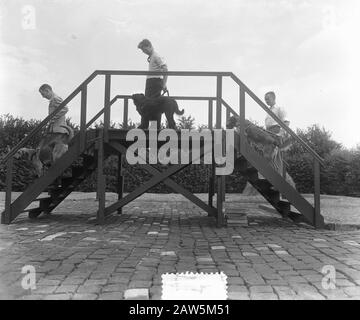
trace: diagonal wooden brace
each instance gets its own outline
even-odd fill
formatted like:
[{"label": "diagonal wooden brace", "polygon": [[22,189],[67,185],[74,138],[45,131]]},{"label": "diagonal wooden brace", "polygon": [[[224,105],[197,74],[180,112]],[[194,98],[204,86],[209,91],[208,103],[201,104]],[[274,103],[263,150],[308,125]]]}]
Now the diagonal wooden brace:
[{"label": "diagonal wooden brace", "polygon": [[[207,212],[210,216],[215,216],[216,214],[216,209],[208,205],[189,191],[184,188],[169,178],[165,178],[163,182],[164,183],[175,191],[181,194],[189,200],[200,207],[202,209]],[[146,164],[147,165],[143,165],[144,169],[146,170],[150,173],[155,176],[160,174],[162,172],[153,166]],[[126,152],[126,148],[119,143],[114,141],[111,145],[116,149],[119,151],[124,154]]]},{"label": "diagonal wooden brace", "polygon": [[[135,199],[143,194],[148,190],[159,183],[166,180],[169,177],[189,166],[190,164],[174,165],[170,169],[161,172],[154,168],[157,172],[154,171],[155,176],[140,187],[117,202],[111,205],[105,209],[105,216],[106,216],[117,210],[119,208],[124,206]],[[126,148],[120,144],[115,142],[111,142],[110,145],[111,146],[118,151],[122,152],[126,152]],[[196,200],[192,194],[185,189],[185,194],[189,196],[191,195],[192,200],[194,200],[198,203],[201,199]],[[178,187],[179,186],[173,181],[169,183],[173,186]],[[204,151],[201,147],[200,157],[204,156]],[[210,213],[207,209],[206,207],[206,211]],[[191,157],[191,151],[190,154]]]}]

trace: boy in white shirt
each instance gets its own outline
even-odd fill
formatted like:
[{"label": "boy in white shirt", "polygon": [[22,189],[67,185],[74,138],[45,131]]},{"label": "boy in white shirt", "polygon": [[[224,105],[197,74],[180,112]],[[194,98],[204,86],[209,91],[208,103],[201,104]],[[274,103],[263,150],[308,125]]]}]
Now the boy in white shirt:
[{"label": "boy in white shirt", "polygon": [[[151,43],[148,39],[144,39],[138,44],[138,48],[142,50],[148,57],[149,67],[149,71],[155,71],[164,72],[168,71],[167,65],[162,57],[160,57],[158,53],[154,51],[154,49]],[[145,95],[146,97],[153,98],[160,97],[162,91],[167,92],[166,81],[167,83],[167,76],[165,75],[162,77],[158,75],[148,75],[146,80]]]},{"label": "boy in white shirt", "polygon": [[[282,153],[292,144],[288,144],[287,148],[281,148],[277,146],[271,145],[266,145],[264,148],[264,155],[279,174],[283,176],[284,172],[283,161],[283,157]],[[281,108],[276,105],[276,97],[274,92],[270,91],[265,94],[265,101],[271,111],[281,120],[285,123],[285,125],[289,126],[290,122],[287,120],[285,111]],[[283,142],[288,139],[288,135],[284,129],[268,114],[265,119],[265,129],[281,137]],[[288,173],[286,173],[286,179],[295,189],[295,184],[294,182]]]}]

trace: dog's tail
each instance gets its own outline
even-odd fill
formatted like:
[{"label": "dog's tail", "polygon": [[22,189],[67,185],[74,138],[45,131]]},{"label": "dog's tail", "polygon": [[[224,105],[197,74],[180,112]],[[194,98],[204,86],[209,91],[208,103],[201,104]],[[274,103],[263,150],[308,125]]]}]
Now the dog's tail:
[{"label": "dog's tail", "polygon": [[65,128],[68,132],[68,141],[72,140],[72,139],[74,136],[74,130],[69,126],[65,125],[61,125],[61,127]]},{"label": "dog's tail", "polygon": [[183,115],[184,114],[184,110],[183,108],[180,112],[177,102],[176,104],[176,107],[174,111],[177,115]]}]

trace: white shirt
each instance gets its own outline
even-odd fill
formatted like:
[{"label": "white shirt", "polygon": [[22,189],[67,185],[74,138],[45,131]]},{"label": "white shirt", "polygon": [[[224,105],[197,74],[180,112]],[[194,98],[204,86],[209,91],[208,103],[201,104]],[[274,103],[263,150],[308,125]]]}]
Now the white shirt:
[{"label": "white shirt", "polygon": [[[269,109],[279,118],[284,122],[287,121],[286,115],[285,111],[281,108],[275,105]],[[265,125],[266,129],[276,125],[280,125],[275,121],[277,120],[274,119],[268,114],[265,119]]]},{"label": "white shirt", "polygon": [[[66,122],[65,115],[68,111],[69,110],[67,106],[64,106],[57,114],[53,116],[49,123],[51,127],[51,131],[55,133],[64,133],[68,134],[68,131],[64,128],[61,126],[66,126]],[[49,104],[48,110],[49,114],[53,113],[55,110],[63,101],[60,97],[55,94],[54,94],[52,98],[50,99]]]},{"label": "white shirt", "polygon": [[[161,57],[154,51],[150,57],[148,58],[149,62],[149,71],[160,71],[158,72],[165,71],[161,68],[166,64],[163,58]],[[161,76],[155,75],[148,75],[147,78],[161,78]]]}]

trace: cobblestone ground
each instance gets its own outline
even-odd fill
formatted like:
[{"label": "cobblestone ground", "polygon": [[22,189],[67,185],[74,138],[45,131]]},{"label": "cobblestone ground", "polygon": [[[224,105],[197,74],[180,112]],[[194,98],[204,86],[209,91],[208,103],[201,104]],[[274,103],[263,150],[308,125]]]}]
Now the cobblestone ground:
[{"label": "cobblestone ground", "polygon": [[[216,229],[215,221],[195,206],[178,196],[165,197],[166,202],[152,195],[137,200],[124,208],[123,214],[110,216],[105,225],[99,226],[94,219],[98,203],[93,199],[66,200],[52,215],[42,216],[35,220],[29,220],[26,215],[20,217],[10,225],[0,225],[0,299],[124,299],[129,289],[140,289],[132,292],[138,299],[161,299],[161,275],[165,273],[186,272],[223,272],[228,276],[228,299],[360,299],[360,231],[319,231],[304,225],[297,225],[260,210],[257,203],[246,202],[235,205],[248,214],[248,222],[238,226]],[[36,290],[23,290],[22,285],[24,275],[21,269],[27,265],[34,266],[36,271]],[[326,265],[334,266],[336,287],[332,289],[326,288]],[[231,202],[228,207],[236,207]]]}]

